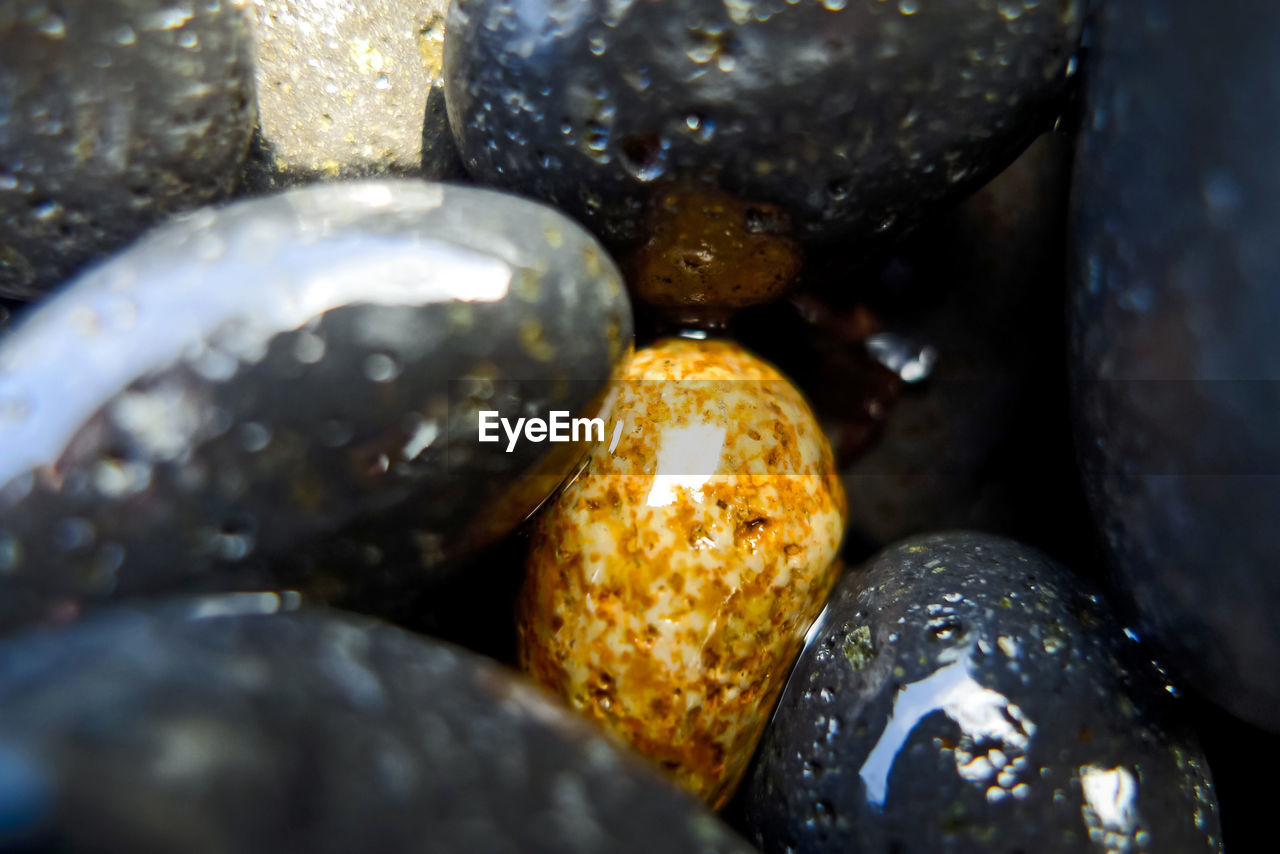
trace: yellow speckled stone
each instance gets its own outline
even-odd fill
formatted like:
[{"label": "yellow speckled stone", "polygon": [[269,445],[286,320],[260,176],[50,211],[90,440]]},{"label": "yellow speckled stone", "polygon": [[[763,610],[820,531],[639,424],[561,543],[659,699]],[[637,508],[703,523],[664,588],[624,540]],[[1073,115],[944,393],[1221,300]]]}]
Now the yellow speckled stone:
[{"label": "yellow speckled stone", "polygon": [[[845,522],[846,502],[828,442],[799,391],[774,368],[731,342],[667,340],[637,352],[605,405],[606,441],[595,444],[584,468],[541,515],[534,537],[519,615],[520,663],[539,681],[670,770],[681,784],[718,806],[726,802],[746,766],[792,663],[838,572],[836,560]],[[618,422],[624,425],[612,453],[609,440]]]}]

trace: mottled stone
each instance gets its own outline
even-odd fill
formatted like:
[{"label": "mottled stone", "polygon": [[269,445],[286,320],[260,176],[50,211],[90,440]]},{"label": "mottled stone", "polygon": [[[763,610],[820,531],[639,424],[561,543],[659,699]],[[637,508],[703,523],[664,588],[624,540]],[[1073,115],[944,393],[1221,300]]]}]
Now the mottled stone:
[{"label": "mottled stone", "polygon": [[745,203],[728,194],[705,186],[674,187],[654,198],[647,225],[648,240],[630,257],[628,282],[638,298],[665,311],[674,321],[694,323],[723,318],[728,310],[773,300],[783,295],[794,283],[802,263],[801,247],[791,236],[787,215],[774,205]]},{"label": "mottled stone", "polygon": [[447,127],[438,126],[443,112],[441,70],[447,0],[247,0],[255,39],[254,60],[258,89],[259,123],[254,162],[246,175],[249,190],[328,179],[394,176],[455,177],[448,165],[457,158]]},{"label": "mottled stone", "polygon": [[1177,716],[1176,703],[1140,646],[1128,638],[1090,586],[1044,555],[1010,540],[972,532],[920,536],[895,544],[841,580],[794,671],[742,791],[742,825],[764,852],[927,851],[1220,851],[1217,802],[1203,754]]},{"label": "mottled stone", "polygon": [[673,179],[703,180],[749,201],[778,204],[790,215],[798,237],[807,242],[851,241],[864,248],[900,233],[946,202],[969,194],[1013,158],[1047,122],[1071,72],[1082,18],[1079,0],[1046,0],[1036,3],[1001,0],[848,0],[789,2],[781,0],[541,3],[530,0],[457,0],[451,5],[444,69],[451,123],[464,164],[475,178],[551,201],[584,222],[611,243],[642,239],[642,214],[654,192]]},{"label": "mottled stone", "polygon": [[19,587],[66,599],[147,592],[187,584],[220,590],[251,582],[240,575],[247,559],[279,560],[353,519],[413,507],[412,529],[428,567],[469,551],[509,530],[555,489],[575,460],[574,446],[523,443],[514,450],[477,442],[478,408],[523,414],[562,409],[579,415],[594,406],[631,344],[630,312],[619,273],[591,236],[551,208],[490,191],[405,180],[318,186],[179,217],[34,310],[0,344],[0,601]]},{"label": "mottled stone", "polygon": [[245,155],[253,124],[254,98],[250,38],[242,0],[209,3],[192,0],[102,0],[69,3],[16,0],[0,5],[0,295],[34,298],[98,256],[120,248],[169,213],[214,201],[229,194]]},{"label": "mottled stone", "polygon": [[536,679],[671,771],[678,782],[718,806],[726,800],[741,776],[790,664],[839,569],[834,564],[843,530],[845,502],[827,441],[800,393],[775,369],[731,342],[666,340],[638,352],[603,407],[616,442],[595,444],[583,469],[544,512],[534,534],[518,626],[521,662]]},{"label": "mottled stone", "polygon": [[1215,702],[1260,725],[1280,733],[1280,576],[1275,567],[1280,540],[1280,436],[1275,427],[1280,409],[1280,256],[1274,239],[1280,222],[1280,114],[1260,106],[1280,100],[1280,6],[1235,0],[1216,6],[1210,16],[1195,2],[1120,0],[1100,7],[1073,193],[1073,246],[1070,333],[1077,427],[1085,483],[1113,570],[1139,611],[1141,636],[1161,646],[1160,659]]},{"label": "mottled stone", "polygon": [[526,852],[746,852],[750,851],[702,807],[512,673],[469,653],[372,621],[319,611],[256,616],[211,602],[205,610],[141,609],[98,617],[66,630],[28,635],[0,646],[0,844],[7,848],[117,852],[441,851]]}]

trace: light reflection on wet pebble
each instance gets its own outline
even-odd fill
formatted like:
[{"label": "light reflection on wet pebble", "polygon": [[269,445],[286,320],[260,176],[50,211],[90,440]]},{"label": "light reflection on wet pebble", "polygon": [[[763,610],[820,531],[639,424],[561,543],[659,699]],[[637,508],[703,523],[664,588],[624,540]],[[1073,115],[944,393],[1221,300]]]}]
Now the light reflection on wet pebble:
[{"label": "light reflection on wet pebble", "polygon": [[88,274],[28,316],[0,342],[0,441],[6,449],[0,474],[0,623],[25,616],[34,594],[69,600],[161,591],[185,584],[218,590],[273,581],[240,575],[246,558],[278,558],[364,514],[415,504],[415,530],[434,538],[436,562],[473,550],[510,529],[552,491],[573,463],[571,446],[524,443],[513,453],[476,442],[476,408],[584,411],[631,346],[630,313],[616,268],[588,234],[552,209],[488,191],[403,180],[315,187],[182,217]]},{"label": "light reflection on wet pebble", "polygon": [[1220,836],[1216,798],[1200,748],[1178,720],[1178,710],[1161,676],[1082,581],[1032,548],[984,534],[952,533],[916,537],[892,546],[841,580],[788,685],[735,807],[743,830],[766,851],[937,850],[1065,851],[1218,850]]}]

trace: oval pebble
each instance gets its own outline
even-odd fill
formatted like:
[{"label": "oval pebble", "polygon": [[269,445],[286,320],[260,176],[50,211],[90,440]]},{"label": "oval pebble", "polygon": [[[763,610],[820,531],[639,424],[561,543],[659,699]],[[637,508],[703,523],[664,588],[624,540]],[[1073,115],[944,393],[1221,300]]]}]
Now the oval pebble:
[{"label": "oval pebble", "polygon": [[122,247],[168,214],[211,202],[230,194],[246,154],[255,118],[252,46],[243,0],[216,3],[163,0],[101,0],[67,3],[14,0],[0,5],[0,233],[0,295],[36,298],[90,261]]},{"label": "oval pebble", "polygon": [[797,237],[806,242],[856,241],[865,245],[897,234],[950,200],[962,198],[1000,170],[1045,126],[1072,70],[1084,5],[1076,0],[1035,2],[826,0],[819,2],[688,0],[664,3],[593,1],[549,6],[530,0],[456,0],[451,5],[443,65],[450,121],[464,165],[476,179],[550,201],[586,223],[611,244],[640,240],[645,211],[656,188],[676,180],[708,181],[748,202],[776,203],[790,215]]},{"label": "oval pebble", "polygon": [[[1232,0],[1206,18],[1192,2],[1145,3],[1121,0],[1100,7],[1073,190],[1070,337],[1080,467],[1111,567],[1140,615],[1139,631],[1160,648],[1161,659],[1215,703],[1273,732],[1280,732],[1280,579],[1274,567],[1280,547],[1280,440],[1275,427],[1280,409],[1280,259],[1274,238],[1280,219],[1280,116],[1254,107],[1280,99],[1280,6]],[[1152,145],[1153,140],[1183,139],[1180,145]]]},{"label": "oval pebble", "polygon": [[452,851],[515,852],[750,852],[713,815],[512,673],[472,654],[374,621],[328,612],[248,615],[214,608],[199,612],[133,610],[102,615],[65,630],[34,633],[0,644],[0,846],[24,850],[247,852]]},{"label": "oval pebble", "polygon": [[593,237],[545,206],[490,191],[405,180],[317,186],[179,217],[32,312],[0,344],[0,587],[72,599],[149,592],[198,581],[205,590],[237,586],[237,566],[249,558],[278,558],[354,519],[413,503],[417,529],[432,539],[435,563],[470,551],[512,528],[554,490],[574,461],[574,446],[523,443],[513,451],[477,441],[477,410],[581,413],[597,401],[631,344],[631,317],[618,272]]},{"label": "oval pebble", "polygon": [[802,395],[771,366],[731,342],[670,339],[639,351],[605,406],[612,441],[595,443],[584,467],[540,516],[531,547],[517,628],[522,666],[572,705],[666,767],[682,785],[719,807],[727,799],[745,768],[788,668],[838,571],[837,560],[846,504],[829,445]]},{"label": "oval pebble", "polygon": [[1218,804],[1206,761],[1193,737],[1179,722],[1174,700],[1142,649],[1126,636],[1088,584],[1042,554],[1010,540],[983,534],[960,532],[915,537],[891,546],[839,582],[791,677],[744,786],[740,803],[743,829],[765,852],[924,851],[1219,851]]}]

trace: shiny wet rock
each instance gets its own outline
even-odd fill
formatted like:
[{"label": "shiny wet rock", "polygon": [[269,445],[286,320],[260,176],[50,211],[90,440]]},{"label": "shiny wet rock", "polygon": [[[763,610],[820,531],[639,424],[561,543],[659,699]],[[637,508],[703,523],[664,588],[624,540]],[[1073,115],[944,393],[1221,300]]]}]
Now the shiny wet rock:
[{"label": "shiny wet rock", "polygon": [[746,204],[721,191],[697,185],[671,189],[655,197],[647,216],[648,239],[627,261],[629,283],[637,298],[660,309],[675,322],[695,325],[722,320],[727,310],[773,301],[793,286],[802,264],[802,249],[791,236],[789,220],[779,208],[765,204]]},{"label": "shiny wet rock", "polygon": [[952,533],[916,537],[891,546],[839,582],[791,677],[744,786],[739,805],[743,831],[767,852],[1002,850],[1007,851],[1159,850],[1217,851],[1220,837],[1215,794],[1202,752],[1177,717],[1176,703],[1142,649],[1127,637],[1086,583],[1033,549],[986,534]]},{"label": "shiny wet rock", "polygon": [[728,2],[696,0],[668,3],[590,2],[547,5],[526,0],[457,0],[451,5],[444,71],[451,123],[464,165],[476,179],[554,202],[613,244],[642,238],[643,213],[654,191],[676,178],[710,182],[746,202],[781,205],[803,242],[854,240],[866,246],[901,232],[950,199],[961,198],[1006,165],[1052,115],[1055,100],[1067,83],[1080,30],[1083,5],[1073,0],[1033,3],[968,0],[964,2]]},{"label": "shiny wet rock", "polygon": [[[1280,270],[1274,237],[1280,218],[1280,117],[1255,106],[1280,98],[1280,9],[1271,4],[1228,2],[1206,19],[1194,2],[1147,3],[1122,1],[1106,4],[1099,17],[1073,191],[1073,245],[1070,339],[1081,468],[1112,568],[1139,613],[1143,637],[1158,645],[1162,659],[1195,688],[1230,711],[1280,733],[1280,580],[1274,561],[1280,546],[1280,440],[1274,427],[1280,408],[1280,342],[1274,326],[1280,315]],[[1153,145],[1153,140],[1174,140],[1178,145]]]},{"label": "shiny wet rock", "polygon": [[669,339],[639,350],[604,406],[615,441],[594,443],[584,467],[540,514],[533,534],[517,626],[521,664],[535,679],[670,771],[680,784],[721,807],[740,779],[804,635],[840,570],[836,562],[844,525],[845,502],[830,446],[803,397],[775,368],[730,341]]},{"label": "shiny wet rock", "polygon": [[121,0],[51,4],[34,0],[16,0],[0,5],[0,227],[0,295],[25,298],[37,297],[89,262],[128,243],[167,214],[218,200],[230,193],[246,153],[254,121],[254,88],[250,33],[242,1],[221,3]]},{"label": "shiny wet rock", "polygon": [[631,345],[630,313],[617,270],[592,237],[550,208],[489,191],[400,180],[313,187],[178,218],[32,312],[0,342],[0,555],[6,612],[27,595],[67,601],[155,591],[188,584],[210,590],[271,583],[242,573],[247,562],[277,560],[357,519],[411,506],[418,548],[430,566],[471,551],[511,529],[555,488],[573,462],[573,446],[521,443],[514,451],[477,441],[477,410],[580,413],[591,407]]},{"label": "shiny wet rock", "polygon": [[750,850],[701,806],[510,672],[470,653],[378,623],[333,612],[257,613],[209,602],[204,610],[165,608],[106,614],[64,631],[37,633],[0,645],[0,816],[0,845],[11,848],[124,852],[420,851],[547,852],[665,851],[742,853]]}]

